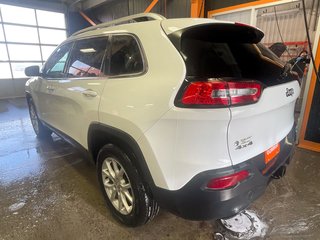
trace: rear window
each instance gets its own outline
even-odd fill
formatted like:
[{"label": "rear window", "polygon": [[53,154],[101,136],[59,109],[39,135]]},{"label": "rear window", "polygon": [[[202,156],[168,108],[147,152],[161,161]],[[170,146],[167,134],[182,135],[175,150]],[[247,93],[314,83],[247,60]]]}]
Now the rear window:
[{"label": "rear window", "polygon": [[[174,36],[168,37],[175,43],[179,42],[179,44],[175,44],[178,48],[186,64],[187,72],[187,77],[222,78],[228,78],[251,79],[260,81],[268,85],[279,83],[279,78],[283,68],[284,64],[277,56],[259,42],[259,37],[255,35],[254,31],[259,31],[252,28],[234,25],[230,25],[227,27],[214,27],[215,23],[210,25],[192,28]],[[173,38],[180,36],[179,41]]]}]

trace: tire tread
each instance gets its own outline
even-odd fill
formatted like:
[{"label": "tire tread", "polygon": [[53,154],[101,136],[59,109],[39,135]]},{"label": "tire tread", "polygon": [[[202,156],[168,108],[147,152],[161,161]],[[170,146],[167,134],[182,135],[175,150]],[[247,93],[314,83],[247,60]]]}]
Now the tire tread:
[{"label": "tire tread", "polygon": [[[143,183],[137,169],[134,164],[133,159],[130,159],[129,156],[133,156],[127,154],[120,149],[116,146],[112,144],[108,144],[103,146],[99,152],[97,160],[97,164],[98,180],[105,199],[108,206],[115,217],[119,222],[127,226],[132,227],[136,227],[147,223],[154,219],[154,217],[159,213],[159,207],[157,203],[148,193],[146,183]],[[122,165],[125,169],[130,180],[134,192],[139,196],[135,196],[137,206],[135,206],[134,213],[129,216],[123,215],[116,210],[112,205],[105,192],[104,187],[102,183],[101,176],[101,166],[103,161],[108,154],[123,159],[117,159]]]}]

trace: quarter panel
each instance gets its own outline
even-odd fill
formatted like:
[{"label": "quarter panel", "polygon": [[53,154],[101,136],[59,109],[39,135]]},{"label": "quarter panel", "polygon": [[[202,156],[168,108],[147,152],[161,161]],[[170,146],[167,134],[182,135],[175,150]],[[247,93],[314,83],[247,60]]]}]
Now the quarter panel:
[{"label": "quarter panel", "polygon": [[231,163],[228,151],[227,142],[227,130],[230,118],[230,112],[228,108],[224,109],[182,109],[174,107],[168,112],[149,130],[145,133],[144,137],[139,140],[141,147],[146,155],[145,158],[148,159],[148,165],[154,179],[155,184],[159,187],[171,190],[176,190],[182,187],[196,175],[201,172],[231,166]]}]

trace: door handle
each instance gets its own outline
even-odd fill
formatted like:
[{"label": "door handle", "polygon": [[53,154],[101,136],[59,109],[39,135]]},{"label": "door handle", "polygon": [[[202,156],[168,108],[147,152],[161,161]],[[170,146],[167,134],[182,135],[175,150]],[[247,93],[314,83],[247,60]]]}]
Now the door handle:
[{"label": "door handle", "polygon": [[97,92],[94,91],[90,89],[88,89],[83,91],[82,90],[82,94],[87,97],[96,97],[98,95]]}]

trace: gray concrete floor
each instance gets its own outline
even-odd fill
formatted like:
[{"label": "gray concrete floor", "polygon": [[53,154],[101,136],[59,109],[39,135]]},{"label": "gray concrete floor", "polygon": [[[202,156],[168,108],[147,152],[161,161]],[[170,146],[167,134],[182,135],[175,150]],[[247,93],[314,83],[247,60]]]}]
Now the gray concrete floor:
[{"label": "gray concrete floor", "polygon": [[[134,229],[123,227],[116,222],[106,208],[102,196],[99,191],[94,166],[86,160],[72,147],[56,136],[50,141],[41,142],[36,138],[29,120],[25,99],[0,100],[0,239],[148,239],[214,239],[214,234],[217,229],[215,221],[194,222],[181,219],[163,210],[154,221],[142,227]],[[268,225],[265,236],[255,239],[320,239],[320,192],[318,188],[320,181],[320,154],[303,150],[297,149],[292,163],[285,178],[271,182],[264,196],[257,200],[250,208]]]}]

